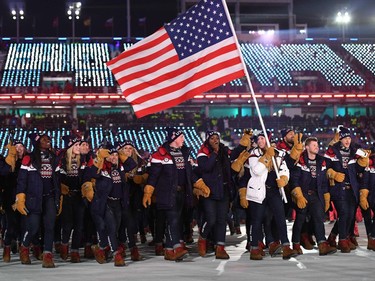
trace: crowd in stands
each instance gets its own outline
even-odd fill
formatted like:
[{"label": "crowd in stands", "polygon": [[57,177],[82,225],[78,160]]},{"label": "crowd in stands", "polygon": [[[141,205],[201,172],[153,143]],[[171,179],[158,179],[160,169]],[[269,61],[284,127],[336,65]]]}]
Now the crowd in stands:
[{"label": "crowd in stands", "polygon": [[[294,44],[268,45],[249,43],[241,43],[241,50],[250,75],[255,92],[303,92],[307,93],[324,92],[373,92],[375,88],[373,81],[375,71],[372,64],[372,45],[363,43],[342,44],[336,45],[332,43]],[[114,47],[110,44],[94,43],[77,43],[73,44],[61,43],[20,43],[9,45],[3,62],[0,66],[0,93],[53,93],[57,92],[70,93],[92,93],[117,92],[116,82],[105,64],[115,54],[111,51]],[[237,93],[249,92],[245,79],[237,79],[212,90],[214,92]],[[52,78],[63,78],[57,83]],[[40,57],[47,57],[49,61],[41,60]],[[64,80],[65,76],[70,80]]]},{"label": "crowd in stands", "polygon": [[[0,123],[3,128],[21,128],[29,130],[36,129],[40,131],[54,129],[60,129],[84,132],[96,127],[115,132],[121,128],[126,129],[140,130],[141,128],[148,129],[163,129],[166,125],[180,127],[189,127],[193,128],[198,132],[204,132],[211,129],[221,132],[223,140],[234,146],[238,140],[239,135],[244,128],[262,129],[257,116],[207,118],[203,113],[179,113],[175,112],[169,113],[159,113],[146,116],[140,119],[134,118],[132,113],[128,112],[110,112],[106,114],[92,114],[78,115],[77,119],[67,114],[50,114],[46,113],[32,114],[27,118],[25,114],[21,115],[16,111],[11,114],[7,114],[0,115]],[[319,138],[322,142],[323,146],[328,144],[338,126],[341,125],[353,129],[353,138],[355,138],[357,143],[371,144],[375,139],[374,116],[339,116],[334,119],[326,115],[322,117],[312,116],[297,116],[291,117],[283,115],[281,116],[263,116],[265,126],[273,132],[275,138],[277,139],[281,130],[286,127],[290,127],[297,131],[306,134],[310,134]]]}]

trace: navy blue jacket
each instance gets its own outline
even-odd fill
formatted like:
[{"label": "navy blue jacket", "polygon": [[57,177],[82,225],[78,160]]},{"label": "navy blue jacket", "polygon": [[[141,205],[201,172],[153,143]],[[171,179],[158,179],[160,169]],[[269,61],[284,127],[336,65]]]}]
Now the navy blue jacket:
[{"label": "navy blue jacket", "polygon": [[[364,169],[357,164],[355,152],[357,152],[353,145],[350,148],[350,155],[348,164],[347,169],[344,169],[342,156],[340,152],[340,147],[341,143],[339,142],[329,147],[324,156],[326,158],[327,166],[327,170],[330,168],[337,172],[345,173],[350,183],[352,192],[358,204],[359,198],[359,189],[360,187],[358,179],[358,173],[363,171]],[[336,181],[334,186],[330,186],[330,192],[332,200],[345,200],[345,180],[340,183]]]},{"label": "navy blue jacket", "polygon": [[232,201],[234,193],[234,187],[231,175],[231,167],[230,156],[231,152],[229,148],[220,143],[219,150],[218,154],[213,152],[207,143],[204,143],[201,147],[198,152],[197,160],[199,172],[202,178],[205,183],[210,189],[210,194],[209,198],[217,200],[222,200],[227,193]]},{"label": "navy blue jacket", "polygon": [[0,172],[1,180],[3,180],[2,189],[3,187],[2,202],[3,208],[7,210],[10,210],[12,205],[14,204],[16,196],[16,190],[18,173],[20,169],[22,160],[21,159],[17,159],[14,172],[11,171],[11,166],[6,163],[4,158],[0,158]]},{"label": "navy blue jacket", "polygon": [[375,156],[371,156],[370,159],[369,167],[366,168],[363,174],[362,180],[360,182],[361,189],[368,189],[369,191],[368,198],[367,198],[369,205],[372,209],[375,208]]},{"label": "navy blue jacket", "polygon": [[[36,161],[36,156],[34,151],[32,154],[24,156],[22,160],[22,164],[18,173],[16,193],[26,193],[26,207],[30,213],[42,213],[43,191],[43,181],[40,170]],[[53,185],[51,188],[51,194],[48,196],[54,197],[56,212],[59,210],[60,200],[60,183],[59,174],[55,172],[58,165],[56,156],[51,151],[49,155],[52,166],[52,179]]]},{"label": "navy blue jacket", "polygon": [[[291,174],[291,188],[293,189],[299,186],[306,197],[311,185],[311,181],[313,180],[308,162],[308,156],[305,150],[301,155],[297,164],[290,170]],[[316,155],[316,185],[319,199],[324,207],[324,193],[329,192],[328,185],[328,180],[326,174],[327,169],[326,164],[325,157],[318,155]]]},{"label": "navy blue jacket", "polygon": [[[178,171],[173,157],[170,153],[170,146],[165,142],[157,151],[152,154],[150,163],[149,174],[147,184],[153,186],[155,189],[154,193],[156,194],[156,204],[158,209],[171,209],[176,203],[176,197],[178,182]],[[187,207],[192,207],[192,166],[189,161],[191,149],[184,145],[181,150],[184,160],[186,179],[186,183],[185,187],[186,195],[185,202]]]},{"label": "navy blue jacket", "polygon": [[[104,218],[108,197],[112,191],[113,185],[113,180],[111,174],[112,164],[106,161],[105,160],[102,170],[97,174],[97,167],[93,166],[91,161],[88,165],[88,167],[85,171],[85,181],[90,181],[92,178],[96,179],[95,186],[95,190],[94,197],[91,203],[91,212],[93,215],[97,215]],[[124,163],[119,165],[117,169],[121,177],[122,183],[122,202],[123,206],[129,203],[129,188],[126,182],[125,174],[136,167],[136,163],[133,159],[129,157]]]}]

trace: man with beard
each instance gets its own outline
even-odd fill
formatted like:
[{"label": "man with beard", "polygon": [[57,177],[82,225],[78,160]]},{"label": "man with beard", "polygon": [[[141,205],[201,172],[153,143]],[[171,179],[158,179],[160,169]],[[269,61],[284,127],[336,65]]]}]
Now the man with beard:
[{"label": "man with beard", "polygon": [[303,253],[300,247],[301,230],[307,214],[310,214],[318,243],[319,251],[319,255],[324,255],[331,254],[336,252],[336,248],[330,246],[326,240],[324,227],[325,213],[328,209],[330,205],[330,196],[328,188],[328,181],[326,175],[326,163],[323,156],[318,155],[319,149],[318,139],[310,137],[305,140],[305,150],[301,155],[297,165],[291,171],[291,179],[292,195],[296,204],[296,219],[293,226],[293,236],[292,234],[293,249],[297,250],[299,254]]}]

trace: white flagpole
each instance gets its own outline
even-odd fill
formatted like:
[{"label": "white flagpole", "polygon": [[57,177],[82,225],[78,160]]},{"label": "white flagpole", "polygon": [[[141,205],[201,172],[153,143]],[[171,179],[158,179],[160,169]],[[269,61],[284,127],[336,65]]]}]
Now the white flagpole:
[{"label": "white flagpole", "polygon": [[[261,126],[262,130],[266,136],[267,133],[263,120],[258,104],[253,88],[251,82],[247,69],[246,65],[244,61],[240,47],[232,21],[225,0],[221,0],[232,31],[237,47],[243,67],[248,84],[250,88],[251,93],[257,112]],[[276,175],[278,180],[280,177],[279,172],[276,163],[275,157],[272,157],[272,162],[275,169]],[[284,188],[280,188],[280,193],[285,203],[287,203],[287,198],[285,194]],[[266,139],[266,143],[269,148],[270,146],[270,142],[267,136]]]}]

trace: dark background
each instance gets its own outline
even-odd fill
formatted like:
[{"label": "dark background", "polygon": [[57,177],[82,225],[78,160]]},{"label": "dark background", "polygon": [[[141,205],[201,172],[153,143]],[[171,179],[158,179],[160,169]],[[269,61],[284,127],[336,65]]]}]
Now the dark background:
[{"label": "dark background", "polygon": [[[294,11],[297,23],[307,23],[310,31],[323,31],[328,28],[338,28],[333,19],[338,11],[346,7],[352,14],[353,21],[348,29],[348,35],[355,36],[375,36],[375,0],[357,0],[353,1],[331,0],[294,0]],[[77,37],[86,36],[96,37],[127,36],[126,0],[82,0],[81,18],[75,22],[75,33]],[[19,29],[20,37],[49,37],[64,36],[68,37],[72,35],[72,23],[66,16],[67,1],[59,0],[25,0],[25,19],[19,22]],[[179,0],[130,0],[131,6],[131,36],[146,36],[152,34],[165,23],[175,19],[179,10]],[[18,1],[1,0],[0,7],[0,37],[16,37],[16,21],[12,19],[10,12],[10,4]],[[113,26],[105,26],[105,22],[110,18],[114,19]],[[85,26],[84,21],[91,18],[91,25]],[[146,18],[145,25],[138,21],[142,18]],[[254,13],[263,8],[254,8]],[[58,25],[55,24],[58,17]]]}]

